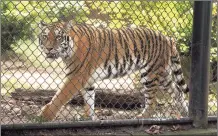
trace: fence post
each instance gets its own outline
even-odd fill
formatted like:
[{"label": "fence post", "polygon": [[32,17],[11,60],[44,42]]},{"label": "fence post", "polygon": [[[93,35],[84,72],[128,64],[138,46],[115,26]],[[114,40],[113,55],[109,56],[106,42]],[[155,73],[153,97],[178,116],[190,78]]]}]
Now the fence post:
[{"label": "fence post", "polygon": [[[216,38],[217,50],[218,48],[218,7],[217,9],[216,13],[217,11],[216,25]],[[216,56],[217,60],[217,75],[216,73],[217,76],[216,85],[217,95],[218,93],[218,49],[217,52],[217,58]],[[218,110],[217,112],[217,121],[218,119]],[[216,97],[218,101],[218,96],[216,96]],[[218,106],[218,102],[217,100],[217,104]],[[218,130],[218,126],[217,124],[217,128]],[[218,3],[217,4],[218,6]]]},{"label": "fence post", "polygon": [[209,76],[210,46],[211,41],[210,36],[211,38],[211,26],[212,2],[210,1],[195,1],[194,4],[194,9],[193,30],[193,35],[191,53],[191,72],[190,85],[189,106],[189,115],[193,120],[193,126],[200,128],[207,128],[208,122],[208,104]]}]

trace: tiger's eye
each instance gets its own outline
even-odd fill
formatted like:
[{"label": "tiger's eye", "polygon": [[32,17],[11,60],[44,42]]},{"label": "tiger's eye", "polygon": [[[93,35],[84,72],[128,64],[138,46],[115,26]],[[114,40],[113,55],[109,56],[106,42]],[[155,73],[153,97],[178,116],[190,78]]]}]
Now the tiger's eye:
[{"label": "tiger's eye", "polygon": [[45,35],[42,36],[43,39],[47,39],[47,36]]},{"label": "tiger's eye", "polygon": [[57,36],[56,38],[57,40],[61,40],[62,37],[61,36]]}]

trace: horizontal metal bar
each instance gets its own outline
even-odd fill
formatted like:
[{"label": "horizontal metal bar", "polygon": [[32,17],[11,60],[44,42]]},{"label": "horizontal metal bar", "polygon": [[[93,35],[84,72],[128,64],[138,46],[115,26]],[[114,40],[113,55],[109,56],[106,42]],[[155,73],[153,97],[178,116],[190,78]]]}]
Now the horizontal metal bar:
[{"label": "horizontal metal bar", "polygon": [[[182,124],[190,124],[194,121],[193,120],[187,117],[188,118],[174,119],[168,119],[170,118],[162,119],[135,119],[117,120],[107,120],[91,121],[87,121],[69,122],[54,122],[36,123],[31,123],[19,124],[15,124],[1,125],[1,129],[4,130],[19,130],[38,129],[61,129],[72,128],[76,128],[87,127],[85,128],[94,127],[102,127],[121,126],[131,126],[150,125],[163,125]],[[217,117],[211,116],[212,117],[208,117],[208,122],[217,122]]]}]

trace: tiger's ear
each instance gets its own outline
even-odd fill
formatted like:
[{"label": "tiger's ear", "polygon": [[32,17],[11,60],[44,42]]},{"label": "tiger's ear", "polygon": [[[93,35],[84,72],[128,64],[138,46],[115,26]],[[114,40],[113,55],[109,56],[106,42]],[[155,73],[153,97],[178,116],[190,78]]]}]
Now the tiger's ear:
[{"label": "tiger's ear", "polygon": [[67,22],[66,21],[66,25],[65,23],[67,30],[70,30],[73,25],[73,21],[71,20]]},{"label": "tiger's ear", "polygon": [[39,27],[41,28],[42,27],[47,25],[44,21],[40,21]]}]

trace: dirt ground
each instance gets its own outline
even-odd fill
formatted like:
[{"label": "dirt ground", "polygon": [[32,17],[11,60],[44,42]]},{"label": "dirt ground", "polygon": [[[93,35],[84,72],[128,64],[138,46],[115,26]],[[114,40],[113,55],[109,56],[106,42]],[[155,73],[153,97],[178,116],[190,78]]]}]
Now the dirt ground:
[{"label": "dirt ground", "polygon": [[[36,115],[39,113],[42,106],[49,102],[54,94],[55,90],[27,90],[19,88],[14,88],[14,91],[9,95],[1,95],[1,124],[13,124],[32,123],[36,123],[35,120]],[[69,129],[47,130],[42,130],[8,131],[3,131],[2,135],[11,136],[21,135],[28,136],[33,136],[38,135],[42,136],[65,135],[83,135],[87,134],[98,135],[120,135],[118,134],[127,135],[131,135],[135,133],[140,133],[145,134],[150,132],[152,133],[162,133],[170,131],[188,130],[192,128],[191,125],[177,126],[179,125],[171,125],[167,126],[154,126],[152,129],[152,126],[130,127],[120,127],[98,128],[87,128]],[[111,95],[104,95],[100,94],[101,96],[96,98],[97,100],[96,107],[95,111],[99,119],[103,120],[120,119],[130,119],[135,118],[136,115],[140,113],[140,109],[141,103],[136,103],[141,101],[135,98],[124,96],[118,100],[116,95],[113,99]],[[87,120],[83,116],[84,111],[83,108],[83,101],[81,97],[77,97],[67,104],[67,105],[63,107],[54,122],[74,121],[83,120]],[[154,116],[158,118],[164,117],[168,117],[172,115],[168,109],[163,105],[159,104],[156,108],[157,114]],[[22,70],[27,71],[26,69],[21,66],[23,65],[19,63],[19,66],[12,68],[9,71],[15,70],[21,73],[17,73],[13,74],[18,74],[18,76],[22,75]],[[47,75],[43,69],[41,73],[35,73],[36,76],[43,74]],[[29,72],[36,70],[33,68],[28,68]],[[4,68],[2,69],[7,69],[8,65]],[[45,78],[44,82],[48,81]],[[36,78],[37,80],[40,78]]]},{"label": "dirt ground", "polygon": [[[3,136],[64,136],[82,135],[80,136],[87,135],[130,135],[128,136],[139,134],[137,135],[142,135],[167,134],[172,132],[175,133],[182,131],[187,131],[193,129],[192,125],[188,124],[180,125],[175,124],[163,125],[157,125],[152,125],[131,126],[119,127],[112,126],[108,127],[89,127],[77,128],[55,129],[40,129],[18,130],[3,130],[2,133]],[[44,91],[42,90],[38,92],[34,92],[28,91],[28,93],[18,89],[9,97],[4,97],[6,98],[1,99],[1,106],[2,110],[1,114],[2,120],[1,119],[2,124],[14,124],[18,123],[22,125],[22,123],[35,123],[33,119],[40,110],[41,107],[50,100],[54,92],[50,91]],[[121,108],[114,108],[106,107],[102,108],[97,104],[96,111],[99,118],[103,120],[106,119],[129,119],[133,118],[137,112],[137,110],[125,110]],[[62,108],[61,112],[60,112],[55,120],[57,122],[63,123],[66,121],[85,120],[82,117],[83,112],[83,108],[79,104],[75,104],[76,100],[72,100],[72,101]],[[216,124],[209,124],[209,128],[216,128]]]},{"label": "dirt ground", "polygon": [[[34,123],[34,119],[40,111],[41,107],[50,101],[54,94],[57,89],[58,84],[61,83],[62,78],[64,75],[60,73],[63,72],[61,69],[54,71],[54,69],[48,69],[36,68],[32,66],[26,67],[23,62],[15,60],[13,61],[8,61],[2,62],[2,70],[4,71],[1,78],[3,80],[8,80],[10,81],[13,76],[22,85],[26,83],[31,84],[29,85],[36,84],[38,85],[32,89],[17,88],[13,86],[15,88],[6,88],[13,91],[6,95],[5,94],[1,95],[1,120],[2,124],[30,123]],[[137,96],[133,97],[126,94],[127,90],[123,89],[123,91],[119,92],[116,91],[117,94],[125,93],[121,96],[114,96],[110,94],[104,94],[105,92],[96,96],[96,112],[99,119],[130,119],[135,118],[136,115],[140,113],[140,108],[142,104],[140,101],[144,101],[144,99]],[[76,97],[76,99],[72,100],[71,103],[63,107],[61,111],[55,120],[59,122],[64,121],[84,120],[83,115],[84,111],[82,106],[84,102],[81,97]],[[170,116],[170,113],[165,112],[167,111],[163,105],[159,104],[156,108],[157,112],[158,111],[156,116],[157,118]],[[59,73],[62,77],[60,78],[52,77],[51,73]],[[47,89],[37,89],[43,87]],[[135,91],[129,90],[130,93]],[[47,88],[48,85],[52,88]],[[123,85],[122,88],[126,88]],[[109,86],[109,83],[106,84]]]},{"label": "dirt ground", "polygon": [[[2,124],[7,124],[28,123],[35,123],[35,119],[36,115],[40,112],[42,106],[49,102],[52,98],[55,92],[51,90],[39,90],[35,91],[27,90],[17,89],[11,93],[11,96],[6,96],[2,97],[1,102],[1,110],[2,108],[1,115],[2,119],[1,120]],[[136,117],[136,115],[140,113],[140,109],[141,104],[135,98],[124,96],[112,96],[111,94],[109,98],[107,94],[102,94],[96,93],[96,105],[95,112],[99,119],[103,120],[108,119],[132,119]],[[57,122],[68,121],[85,120],[87,119],[83,118],[84,110],[83,106],[84,102],[81,96],[79,95],[72,99],[67,105],[62,107],[55,120]],[[157,106],[158,113],[165,113],[163,114],[157,114],[156,117],[171,116],[165,112],[162,111],[164,107],[160,104],[158,108]]]}]

